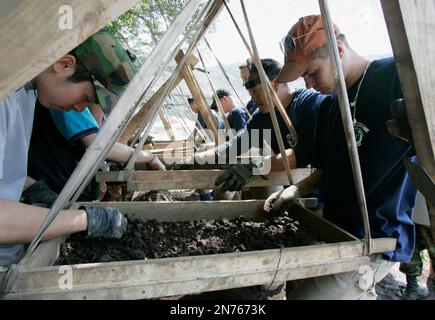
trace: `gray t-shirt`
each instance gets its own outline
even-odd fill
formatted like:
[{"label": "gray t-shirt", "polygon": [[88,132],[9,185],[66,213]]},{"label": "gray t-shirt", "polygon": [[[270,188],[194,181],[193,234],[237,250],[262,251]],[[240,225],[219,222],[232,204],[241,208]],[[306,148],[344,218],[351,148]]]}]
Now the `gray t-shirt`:
[{"label": "gray t-shirt", "polygon": [[[30,82],[24,86],[12,93],[0,102],[0,199],[4,199],[19,202],[27,174],[27,157],[33,124],[34,109],[37,96],[36,93]],[[25,245],[0,245],[0,266],[4,267],[16,262],[21,259],[25,251]]]}]

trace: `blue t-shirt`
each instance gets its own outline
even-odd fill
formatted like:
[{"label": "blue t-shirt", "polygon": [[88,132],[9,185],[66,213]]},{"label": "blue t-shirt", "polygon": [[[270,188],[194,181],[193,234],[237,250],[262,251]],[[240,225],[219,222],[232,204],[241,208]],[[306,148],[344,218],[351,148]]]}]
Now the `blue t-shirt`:
[{"label": "blue t-shirt", "polygon": [[[293,100],[286,109],[286,111],[290,118],[298,135],[298,144],[294,149],[296,156],[298,167],[303,167],[310,164],[313,155],[315,126],[319,107],[322,102],[326,97],[314,90],[298,90],[294,95]],[[279,154],[279,148],[275,133],[273,129],[273,124],[269,113],[261,113],[258,108],[248,121],[246,130],[241,132],[232,140],[223,145],[218,147],[216,153],[219,155],[233,148],[237,148],[237,150],[232,150],[228,153],[234,154],[234,152],[238,155],[245,153],[252,148],[264,148],[264,139],[269,136],[271,143],[270,147],[275,154]],[[291,145],[287,138],[289,131],[280,113],[276,112],[279,126],[285,149],[290,149]],[[266,134],[265,130],[269,131],[270,135]]]},{"label": "blue t-shirt", "polygon": [[227,118],[229,126],[229,127],[237,132],[246,128],[246,124],[248,120],[248,116],[246,112],[243,108],[239,107],[235,107],[229,114]]},{"label": "blue t-shirt", "polygon": [[55,124],[57,128],[62,134],[69,142],[74,142],[78,140],[83,137],[93,133],[98,133],[99,127],[95,119],[88,108],[86,108],[81,112],[77,112],[76,110],[72,110],[68,112],[64,112],[50,109],[50,113]]},{"label": "blue t-shirt", "polygon": [[[374,238],[389,237],[398,239],[396,251],[387,253],[385,257],[398,262],[409,261],[414,250],[415,232],[412,220],[412,209],[415,203],[416,189],[410,182],[402,160],[412,151],[409,144],[389,134],[385,122],[392,119],[391,106],[393,101],[403,96],[393,57],[372,62],[362,83],[357,104],[356,119],[370,130],[364,137],[361,145],[358,149],[366,197],[372,235]],[[321,199],[324,203],[324,217],[360,238],[364,238],[364,229],[358,203],[355,185],[339,107],[337,95],[333,94],[327,98],[320,108],[316,131],[315,141],[316,145],[313,166],[323,170],[320,192]],[[359,80],[347,91],[351,102],[355,97]]]},{"label": "blue t-shirt", "polygon": [[[224,129],[224,122],[221,117],[217,115],[217,114],[213,109],[212,112],[213,116],[218,124],[218,129]],[[197,119],[200,124],[203,127],[201,128],[207,129],[207,125],[206,125],[205,121],[202,116],[201,113],[198,113],[198,117]]]}]

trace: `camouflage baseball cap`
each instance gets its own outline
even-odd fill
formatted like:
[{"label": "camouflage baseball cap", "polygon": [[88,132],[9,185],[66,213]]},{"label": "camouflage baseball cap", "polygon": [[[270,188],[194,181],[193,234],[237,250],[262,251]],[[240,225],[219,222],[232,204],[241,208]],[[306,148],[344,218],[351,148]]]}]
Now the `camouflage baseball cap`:
[{"label": "camouflage baseball cap", "polygon": [[124,49],[119,41],[107,30],[103,29],[90,37],[73,51],[75,55],[91,74],[94,80],[94,84],[99,102],[106,114],[110,114],[111,110],[117,103],[118,99],[134,76],[137,71],[137,67],[132,60],[131,55],[128,51]]}]

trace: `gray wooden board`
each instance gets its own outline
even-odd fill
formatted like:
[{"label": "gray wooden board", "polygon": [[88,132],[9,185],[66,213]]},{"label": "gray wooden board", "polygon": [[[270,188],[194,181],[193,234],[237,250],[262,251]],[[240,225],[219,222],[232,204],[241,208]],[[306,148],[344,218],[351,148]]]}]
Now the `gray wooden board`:
[{"label": "gray wooden board", "polygon": [[[184,171],[178,170],[172,171],[133,171],[128,178],[128,191],[151,190],[184,189],[200,189],[215,188],[214,183],[219,176],[224,173],[224,170],[194,170]],[[288,179],[285,172],[272,172],[265,178],[258,176],[253,176],[246,187],[275,186],[280,186],[288,184]],[[113,172],[98,172],[96,176],[97,181],[114,182],[123,182],[127,180],[125,171],[115,171]],[[301,181],[310,175],[312,169],[296,169],[291,171],[295,183]]]},{"label": "gray wooden board", "polygon": [[[79,285],[75,284],[73,290],[61,290],[55,287],[48,289],[46,277],[55,285],[60,278],[57,269],[49,272],[37,271],[25,275],[21,280],[21,290],[14,294],[7,295],[5,299],[144,299],[192,294],[235,288],[282,282],[286,280],[295,280],[357,270],[362,266],[370,264],[369,257],[343,258],[317,264],[285,267],[281,265],[278,273],[276,272],[277,264],[276,258],[268,264],[262,257],[260,252],[260,256],[252,257],[256,261],[261,261],[266,264],[254,270],[241,272],[233,270],[231,261],[227,267],[228,272],[224,273],[197,274],[186,276],[184,271],[190,268],[196,270],[197,266],[191,264],[183,267],[173,266],[169,269],[156,266],[152,269],[160,269],[159,276],[164,272],[170,273],[164,280],[154,274],[147,274],[147,268],[135,270],[131,269],[120,274],[120,267],[114,267],[110,270],[99,269],[95,272],[90,272],[90,270],[82,269],[83,273],[95,276],[88,285]],[[107,274],[118,274],[114,279],[101,278]],[[81,275],[74,275],[73,281],[80,279]],[[140,279],[133,278],[136,274],[141,275]],[[39,288],[32,291],[25,288]],[[251,260],[244,262],[251,264]],[[125,282],[125,278],[131,281]],[[183,275],[181,278],[176,275]]]},{"label": "gray wooden board", "polygon": [[[2,1],[0,5],[0,31],[2,42],[0,53],[0,101],[12,91],[18,88],[35,77],[64,55],[73,49],[112,20],[116,18],[136,4],[139,0],[125,0],[121,1],[113,0],[54,0],[46,1],[24,0],[16,0],[12,1]],[[60,26],[66,16],[65,11],[59,12],[63,5],[68,5],[72,10],[72,29],[63,30]]]},{"label": "gray wooden board", "polygon": [[[382,0],[381,2],[395,57],[399,76],[407,107],[407,115],[411,128],[419,163],[435,181],[435,92],[433,88],[435,81],[435,74],[431,66],[435,66],[435,44],[434,40],[435,26],[433,18],[435,14],[435,2],[431,0]],[[435,208],[428,204],[429,217],[432,228],[432,234],[435,239]]]}]

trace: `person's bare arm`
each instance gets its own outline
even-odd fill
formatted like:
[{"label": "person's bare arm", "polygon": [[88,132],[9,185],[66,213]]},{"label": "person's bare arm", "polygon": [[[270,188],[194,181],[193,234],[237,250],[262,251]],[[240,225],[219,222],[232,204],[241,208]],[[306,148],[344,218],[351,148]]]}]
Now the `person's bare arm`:
[{"label": "person's bare arm", "polygon": [[[107,160],[123,163],[127,163],[134,151],[135,150],[127,145],[116,142],[107,156]],[[142,151],[135,163],[149,163],[155,158],[153,154],[149,152]],[[91,143],[96,139],[97,134],[91,134],[81,138],[81,142],[87,147],[89,147]]]},{"label": "person's bare arm", "polygon": [[[48,213],[48,209],[28,205],[8,200],[0,199],[0,244],[14,244],[29,243],[33,238]],[[87,215],[85,210],[62,210],[50,226],[45,234],[44,240],[52,239],[57,237],[70,235],[70,234],[87,230]]]},{"label": "person's bare arm", "polygon": [[318,169],[315,171],[309,176],[303,180],[294,185],[299,189],[299,195],[302,197],[314,191],[319,189],[321,181],[323,171]]},{"label": "person's bare arm", "polygon": [[[271,171],[274,172],[280,171],[284,171],[285,169],[281,154],[277,154],[279,155],[267,156],[264,158],[264,162],[271,161]],[[296,156],[293,149],[289,149],[285,150],[287,158],[289,160],[290,168],[294,170],[297,166]]]}]

